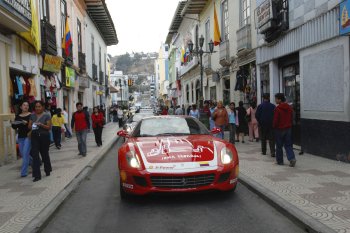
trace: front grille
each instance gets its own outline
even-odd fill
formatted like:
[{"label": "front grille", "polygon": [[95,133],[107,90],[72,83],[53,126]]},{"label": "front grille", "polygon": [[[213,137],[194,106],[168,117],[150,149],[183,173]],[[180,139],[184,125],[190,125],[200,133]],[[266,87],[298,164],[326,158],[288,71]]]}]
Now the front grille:
[{"label": "front grille", "polygon": [[154,187],[163,188],[192,188],[209,185],[212,184],[215,178],[215,174],[204,174],[206,175],[186,176],[152,176],[151,179],[152,184]]}]

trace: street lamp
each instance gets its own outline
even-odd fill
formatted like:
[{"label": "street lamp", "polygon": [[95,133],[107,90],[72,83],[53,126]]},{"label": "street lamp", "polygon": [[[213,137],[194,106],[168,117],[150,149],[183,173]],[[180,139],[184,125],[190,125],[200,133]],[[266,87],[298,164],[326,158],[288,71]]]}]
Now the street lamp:
[{"label": "street lamp", "polygon": [[200,60],[200,104],[199,108],[202,109],[203,109],[203,99],[204,101],[203,92],[203,59],[202,61],[203,54],[207,53],[211,54],[215,52],[214,49],[214,44],[212,40],[208,43],[209,47],[209,51],[203,51],[204,39],[203,35],[201,35],[201,37],[199,39],[199,49],[197,46],[195,51],[193,51],[193,44],[191,40],[188,44],[188,47],[191,54],[195,54],[195,55],[199,56]]}]

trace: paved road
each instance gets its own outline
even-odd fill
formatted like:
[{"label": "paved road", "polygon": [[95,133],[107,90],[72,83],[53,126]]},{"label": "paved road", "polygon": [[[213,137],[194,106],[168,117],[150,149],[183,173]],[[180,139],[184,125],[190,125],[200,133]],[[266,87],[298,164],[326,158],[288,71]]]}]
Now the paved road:
[{"label": "paved road", "polygon": [[69,199],[65,201],[42,232],[52,233],[103,232],[116,232],[121,233],[128,232],[156,232],[167,233],[208,232],[219,233],[223,232],[266,233],[276,232],[295,233],[303,231],[257,196],[242,185],[237,188],[235,193],[229,195],[220,193],[212,193],[189,195],[165,196],[153,196],[133,199],[127,202],[120,201],[117,171],[117,150],[120,145],[120,141],[108,153],[99,165],[72,195]]}]

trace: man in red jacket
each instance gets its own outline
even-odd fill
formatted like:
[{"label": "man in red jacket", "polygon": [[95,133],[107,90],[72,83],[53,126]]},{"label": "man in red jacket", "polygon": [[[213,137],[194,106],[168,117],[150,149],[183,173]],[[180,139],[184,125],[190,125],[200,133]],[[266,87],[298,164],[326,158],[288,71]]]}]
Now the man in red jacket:
[{"label": "man in red jacket", "polygon": [[284,147],[286,151],[287,157],[290,163],[289,167],[294,167],[296,163],[295,155],[293,149],[292,137],[292,133],[291,129],[292,127],[293,111],[291,107],[286,103],[285,104],[286,99],[283,93],[278,93],[275,95],[275,99],[277,106],[274,111],[273,126],[275,131],[276,147],[276,160],[278,165],[283,165],[283,152],[282,147]]},{"label": "man in red jacket", "polygon": [[73,115],[71,123],[71,128],[73,129],[75,125],[75,130],[77,138],[78,144],[79,155],[81,155],[85,157],[87,152],[86,145],[86,140],[88,131],[90,128],[90,117],[87,111],[83,110],[83,105],[79,101],[76,105],[77,110]]}]

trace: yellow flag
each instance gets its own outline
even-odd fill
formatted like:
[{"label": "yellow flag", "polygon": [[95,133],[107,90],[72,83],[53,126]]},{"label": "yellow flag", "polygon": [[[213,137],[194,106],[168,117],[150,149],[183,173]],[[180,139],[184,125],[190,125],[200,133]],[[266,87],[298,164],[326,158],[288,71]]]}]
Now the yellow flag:
[{"label": "yellow flag", "polygon": [[38,17],[36,9],[35,0],[30,0],[31,12],[32,18],[32,22],[31,27],[29,32],[25,32],[19,33],[21,36],[31,44],[33,45],[37,53],[39,54],[41,45],[40,46],[40,41],[39,26]]},{"label": "yellow flag", "polygon": [[215,3],[214,1],[214,41],[213,41],[215,46],[219,45],[221,42],[221,36],[219,26],[216,10]]}]

